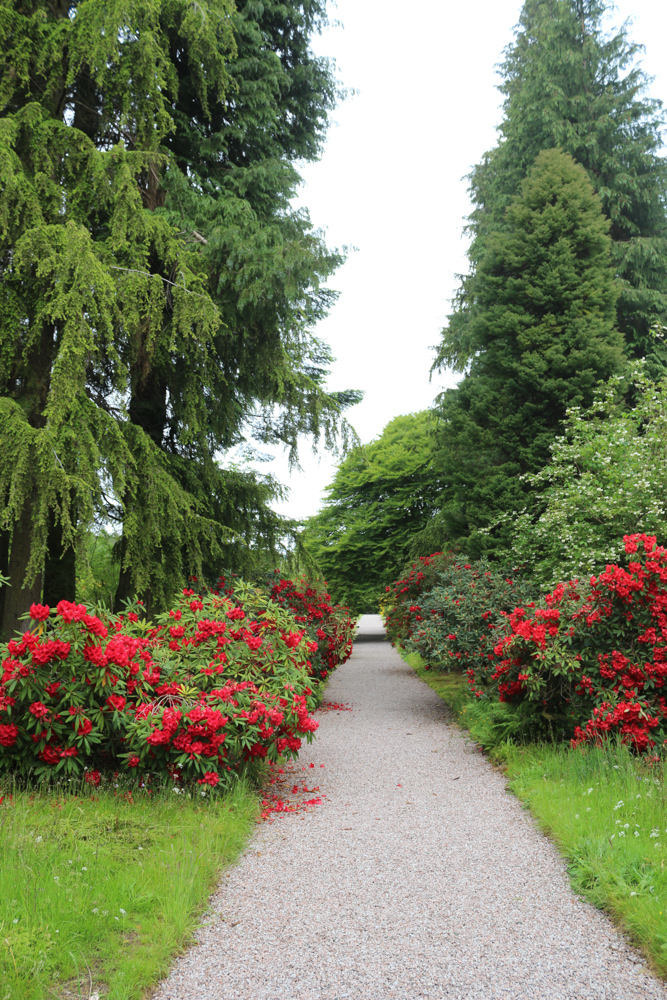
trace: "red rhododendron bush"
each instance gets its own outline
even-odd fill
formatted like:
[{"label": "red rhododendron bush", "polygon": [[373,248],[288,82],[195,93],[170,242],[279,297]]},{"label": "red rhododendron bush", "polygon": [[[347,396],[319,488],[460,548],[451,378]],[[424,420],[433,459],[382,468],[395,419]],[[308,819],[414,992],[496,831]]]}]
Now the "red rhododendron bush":
[{"label": "red rhododendron bush", "polygon": [[414,626],[413,610],[422,594],[429,592],[436,584],[441,573],[454,562],[456,557],[451,553],[436,552],[428,556],[420,557],[417,563],[413,563],[407,574],[386,588],[386,596],[380,605],[387,634],[393,645],[404,645],[407,639],[411,636]]},{"label": "red rhododendron bush", "polygon": [[627,566],[612,565],[586,583],[574,581],[556,586],[541,608],[517,608],[505,615],[505,634],[495,646],[493,659],[479,661],[467,671],[472,690],[479,697],[489,695],[502,701],[529,706],[551,726],[574,734],[574,746],[616,734],[639,752],[667,741],[667,554],[652,535],[624,536]]},{"label": "red rhododendron bush", "polygon": [[[410,652],[418,652],[427,669],[443,671],[461,671],[481,657],[493,657],[493,648],[496,643],[496,631],[504,625],[503,613],[512,609],[521,601],[527,602],[526,607],[534,607],[532,582],[508,577],[502,568],[483,559],[469,563],[462,558],[458,562],[451,553],[446,558],[438,553],[423,560],[437,573],[435,583],[422,571],[413,566],[411,574],[394,586],[390,607],[386,611],[388,626],[392,639]],[[426,579],[431,588],[419,593],[415,593],[423,584]]]},{"label": "red rhododendron bush", "polygon": [[277,570],[269,582],[271,599],[292,611],[299,626],[305,629],[311,641],[317,644],[317,649],[312,650],[310,658],[312,674],[320,681],[324,681],[330,672],[351,655],[356,626],[350,615],[349,608],[334,605],[325,585],[302,577],[297,583],[282,576]]},{"label": "red rhododendron bush", "polygon": [[232,594],[184,591],[172,609],[152,623],[142,620],[140,605],[118,616],[91,615],[85,606],[61,601],[55,609],[33,604],[27,631],[1,648],[2,674],[0,681],[0,768],[24,775],[77,774],[85,769],[89,780],[98,782],[100,769],[124,769],[134,773],[169,774],[176,779],[223,787],[252,759],[296,756],[304,738],[309,741],[318,725],[309,715],[320,699],[312,659],[320,650],[293,613],[261,592],[238,581]]},{"label": "red rhododendron bush", "polygon": [[[351,618],[349,608],[333,603],[325,583],[303,576],[297,582],[282,575],[279,570],[274,570],[262,583],[261,592],[265,591],[267,599],[291,611],[299,629],[305,633],[310,642],[310,673],[316,681],[325,681],[329,674],[350,657],[356,630],[356,621]],[[232,574],[220,576],[213,590],[215,594],[237,595],[234,588],[239,586]]]}]

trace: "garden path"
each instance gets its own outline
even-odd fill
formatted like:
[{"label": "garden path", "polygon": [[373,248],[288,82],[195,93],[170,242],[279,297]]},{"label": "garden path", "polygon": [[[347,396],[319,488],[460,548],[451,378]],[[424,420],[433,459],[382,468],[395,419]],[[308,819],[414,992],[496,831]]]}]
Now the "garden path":
[{"label": "garden path", "polygon": [[352,658],[333,675],[326,694],[330,702],[349,703],[353,710],[322,712],[317,740],[304,751],[288,784],[306,777],[307,799],[322,793],[323,803],[263,824],[212,900],[211,914],[198,936],[198,943],[177,961],[154,1000],[441,1000],[633,1000],[667,1000],[667,986],[656,980],[603,915],[576,897],[569,886],[563,861],[505,786],[505,781],[448,720],[445,706],[380,636],[378,616],[364,616],[359,630],[376,633],[376,641],[357,642]]}]

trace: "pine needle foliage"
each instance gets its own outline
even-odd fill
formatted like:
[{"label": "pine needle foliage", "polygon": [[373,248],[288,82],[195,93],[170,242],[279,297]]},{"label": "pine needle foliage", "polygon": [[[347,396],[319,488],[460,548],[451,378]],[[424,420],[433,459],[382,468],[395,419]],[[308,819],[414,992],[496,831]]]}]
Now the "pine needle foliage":
[{"label": "pine needle foliage", "polygon": [[469,371],[456,389],[449,390],[441,396],[439,461],[444,485],[444,505],[440,520],[445,539],[458,539],[473,554],[499,543],[486,533],[501,515],[523,509],[525,502],[523,474],[539,470],[548,459],[550,446],[561,427],[568,407],[591,405],[597,382],[624,368],[623,341],[615,325],[615,307],[618,291],[611,258],[609,223],[584,169],[562,150],[541,151],[520,192],[505,212],[503,227],[489,234],[477,278],[478,309],[469,329],[474,352]]},{"label": "pine needle foliage", "polygon": [[661,152],[665,118],[661,102],[648,96],[649,79],[637,61],[643,47],[631,41],[627,24],[608,34],[604,23],[613,7],[607,0],[525,0],[513,42],[507,48],[499,68],[504,102],[498,142],[470,172],[470,192],[474,207],[468,223],[470,274],[463,276],[434,367],[450,366],[459,371],[467,370],[475,350],[474,317],[480,306],[477,288],[478,272],[490,233],[503,224],[504,213],[541,150],[560,147],[584,167],[611,224],[612,260],[621,285],[616,312],[629,357],[648,357],[656,375],[667,365],[667,351],[652,337],[651,328],[667,316],[667,162]]},{"label": "pine needle foliage", "polygon": [[309,40],[326,20],[324,5],[315,0],[298,3],[156,0],[130,7],[117,1],[37,2],[4,2],[0,9],[0,311],[0,555],[13,584],[5,593],[4,632],[10,632],[32,599],[74,598],[74,563],[58,574],[94,521],[121,523],[119,602],[137,591],[155,608],[165,604],[182,577],[224,556],[224,543],[277,534],[266,504],[277,489],[270,479],[223,468],[219,456],[253,431],[262,440],[283,441],[296,459],[297,438],[304,431],[334,447],[342,427],[341,413],[359,394],[329,394],[322,388],[331,354],[309,331],[333,298],[321,285],[342,259],[327,249],[305,212],[289,207],[299,179],[294,162],[317,156],[337,93],[331,65],[311,54]]}]

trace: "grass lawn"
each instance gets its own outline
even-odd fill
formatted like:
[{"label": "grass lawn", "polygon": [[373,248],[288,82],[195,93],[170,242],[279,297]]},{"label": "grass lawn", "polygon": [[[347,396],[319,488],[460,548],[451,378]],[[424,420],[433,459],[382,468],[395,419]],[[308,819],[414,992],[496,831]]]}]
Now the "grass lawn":
[{"label": "grass lawn", "polygon": [[463,675],[427,672],[417,654],[404,654],[407,661],[430,687],[451,706],[460,724],[488,751],[491,758],[503,766],[512,791],[528,807],[565,857],[574,891],[607,912],[645,954],[652,968],[667,977],[667,762],[663,754],[653,766],[620,745],[573,750],[567,744],[521,743],[502,737],[504,707],[470,699]]},{"label": "grass lawn", "polygon": [[171,958],[187,944],[224,866],[235,859],[246,843],[258,814],[258,798],[249,786],[242,784],[224,796],[174,794],[173,789],[153,791],[82,787],[72,791],[16,791],[10,796],[5,782],[0,818],[0,1000],[88,999],[94,992],[113,1000],[137,998],[167,970]]}]

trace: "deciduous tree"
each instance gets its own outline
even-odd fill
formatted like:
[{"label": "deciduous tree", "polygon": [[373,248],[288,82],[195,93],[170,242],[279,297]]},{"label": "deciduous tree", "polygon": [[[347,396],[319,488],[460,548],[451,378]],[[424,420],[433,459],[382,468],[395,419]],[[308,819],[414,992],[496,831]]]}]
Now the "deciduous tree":
[{"label": "deciduous tree", "polygon": [[356,612],[376,612],[383,590],[397,575],[407,560],[413,539],[439,508],[440,483],[432,463],[434,419],[427,410],[419,413],[396,417],[386,427],[378,439],[365,446],[354,449],[339,466],[322,510],[308,522],[303,538],[305,546],[318,563],[336,600],[346,603]]}]

